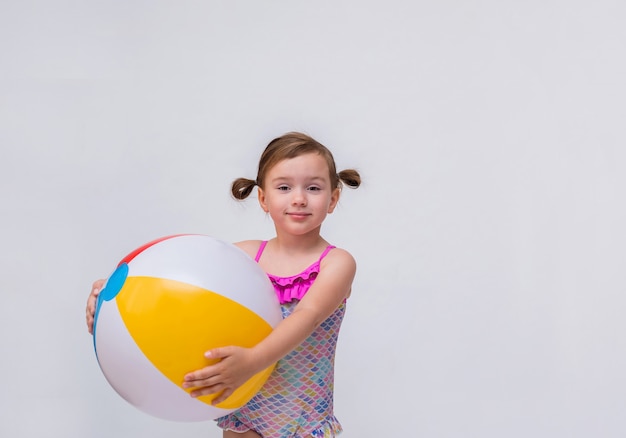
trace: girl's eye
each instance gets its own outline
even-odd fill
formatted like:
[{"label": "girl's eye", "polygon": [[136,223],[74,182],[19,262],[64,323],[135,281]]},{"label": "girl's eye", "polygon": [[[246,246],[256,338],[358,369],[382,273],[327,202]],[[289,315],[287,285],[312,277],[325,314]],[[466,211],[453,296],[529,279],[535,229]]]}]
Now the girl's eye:
[{"label": "girl's eye", "polygon": [[284,186],[279,186],[277,189],[280,191],[285,191],[289,190],[289,187],[287,186],[282,185]]},{"label": "girl's eye", "polygon": [[317,191],[321,190],[321,188],[316,186],[312,186],[307,189],[310,191]]}]

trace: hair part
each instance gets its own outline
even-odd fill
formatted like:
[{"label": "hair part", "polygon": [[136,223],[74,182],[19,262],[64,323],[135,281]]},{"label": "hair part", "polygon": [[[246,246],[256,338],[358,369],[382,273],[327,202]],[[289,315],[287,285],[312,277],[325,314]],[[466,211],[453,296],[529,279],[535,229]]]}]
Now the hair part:
[{"label": "hair part", "polygon": [[231,188],[232,197],[241,201],[249,196],[255,186],[264,187],[265,177],[271,168],[283,160],[293,158],[310,153],[317,153],[327,161],[331,186],[335,188],[341,188],[344,184],[351,188],[355,189],[359,187],[361,183],[360,173],[353,169],[348,169],[337,172],[334,158],[329,149],[308,135],[297,132],[289,132],[271,141],[264,150],[260,158],[256,179],[238,178],[233,181]]}]

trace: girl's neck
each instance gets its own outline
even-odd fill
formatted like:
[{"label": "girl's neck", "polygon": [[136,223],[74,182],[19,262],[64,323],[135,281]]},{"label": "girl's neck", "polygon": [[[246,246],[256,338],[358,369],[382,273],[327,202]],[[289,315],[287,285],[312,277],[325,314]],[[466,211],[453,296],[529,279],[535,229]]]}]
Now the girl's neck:
[{"label": "girl's neck", "polygon": [[318,248],[327,246],[328,244],[320,234],[319,229],[314,232],[307,233],[306,235],[294,235],[282,234],[277,231],[277,235],[272,241],[273,246],[278,249],[285,252],[302,252],[313,251]]},{"label": "girl's neck", "polygon": [[319,233],[311,233],[308,235],[285,235],[277,232],[277,236],[269,241],[264,252],[268,255],[260,258],[259,262],[261,266],[265,271],[274,275],[285,277],[295,275],[301,272],[317,260],[328,244]]}]

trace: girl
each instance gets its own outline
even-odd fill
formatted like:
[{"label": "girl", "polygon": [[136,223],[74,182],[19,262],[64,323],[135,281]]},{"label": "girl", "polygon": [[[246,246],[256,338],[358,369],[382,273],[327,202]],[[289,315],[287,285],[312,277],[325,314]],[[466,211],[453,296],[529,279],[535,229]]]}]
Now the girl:
[{"label": "girl", "polygon": [[[256,260],[268,274],[280,301],[284,319],[269,336],[252,348],[229,346],[214,349],[205,353],[206,358],[221,359],[216,364],[186,374],[182,387],[190,389],[192,398],[215,393],[214,405],[222,402],[238,387],[256,373],[277,362],[276,368],[261,390],[242,408],[216,420],[225,438],[335,437],[342,429],[333,412],[334,358],[337,339],[356,268],[355,260],[348,252],[330,245],[320,234],[321,225],[328,214],[332,213],[338,202],[343,184],[356,189],[360,184],[360,175],[354,169],[337,172],[332,154],[326,147],[305,134],[292,132],[271,141],[261,156],[256,180],[240,178],[232,183],[232,195],[242,201],[258,186],[258,200],[262,209],[272,217],[277,235],[268,241],[251,240],[235,244]],[[103,284],[102,280],[95,282],[87,304],[87,323],[91,333],[96,299]]]}]

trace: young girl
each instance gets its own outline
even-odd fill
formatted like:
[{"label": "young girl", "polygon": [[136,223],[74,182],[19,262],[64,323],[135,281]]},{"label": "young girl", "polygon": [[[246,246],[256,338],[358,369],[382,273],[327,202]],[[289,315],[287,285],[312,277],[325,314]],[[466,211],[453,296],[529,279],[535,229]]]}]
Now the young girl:
[{"label": "young girl", "polygon": [[[262,209],[272,217],[277,235],[268,241],[244,241],[235,244],[258,262],[268,274],[280,301],[284,319],[263,341],[251,348],[228,346],[207,351],[205,357],[221,360],[215,364],[186,374],[182,387],[192,389],[191,397],[219,393],[213,403],[217,405],[254,374],[277,362],[275,369],[261,390],[242,408],[216,420],[225,438],[278,438],[333,437],[342,431],[333,411],[334,359],[337,339],[356,268],[355,260],[348,252],[330,245],[320,234],[321,225],[328,214],[333,212],[338,202],[343,184],[356,189],[360,184],[360,176],[354,169],[337,172],[332,154],[326,147],[305,134],[292,132],[271,141],[261,156],[256,180],[240,178],[232,183],[232,195],[242,201],[258,186],[258,200]],[[102,280],[94,283],[87,305],[87,323],[91,333],[96,299],[103,284]]]}]

